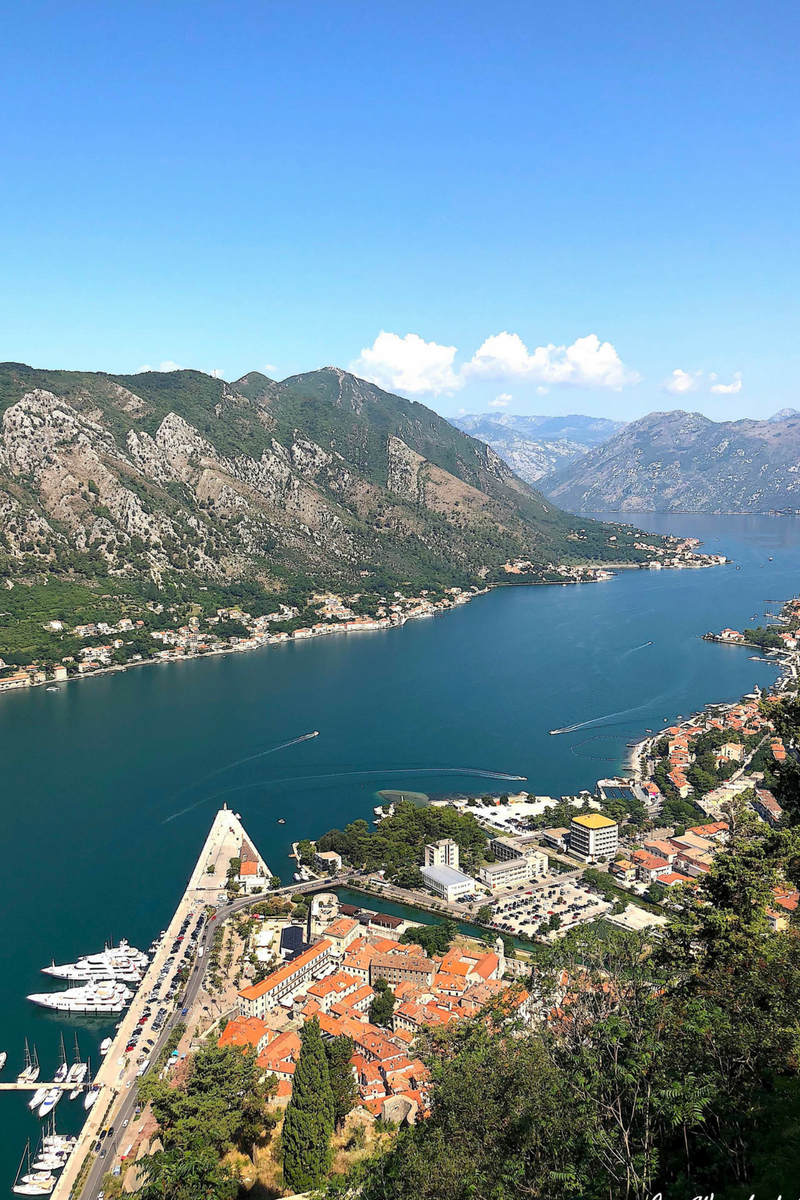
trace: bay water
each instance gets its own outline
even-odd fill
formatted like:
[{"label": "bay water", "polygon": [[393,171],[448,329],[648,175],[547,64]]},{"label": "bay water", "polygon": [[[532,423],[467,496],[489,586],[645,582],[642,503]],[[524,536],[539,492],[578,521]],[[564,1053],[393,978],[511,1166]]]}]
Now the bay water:
[{"label": "bay water", "polygon": [[[1,1080],[13,1080],[22,1065],[23,1037],[37,1044],[44,1080],[53,1078],[62,1031],[70,1052],[76,1030],[82,1051],[97,1062],[98,1044],[114,1024],[82,1017],[67,1021],[31,1007],[25,994],[51,988],[40,967],[100,950],[107,939],[125,936],[143,949],[165,927],[181,894],[214,813],[225,802],[238,812],[273,870],[291,880],[290,843],[359,817],[371,820],[378,788],[398,788],[435,793],[529,790],[554,796],[577,791],[623,769],[629,742],[711,701],[731,700],[776,678],[775,665],[750,659],[750,650],[701,642],[706,630],[756,625],[799,589],[800,519],[790,517],[644,514],[635,522],[645,529],[700,537],[709,552],[725,553],[734,561],[728,566],[696,571],[622,571],[608,583],[499,588],[453,612],[388,631],[344,635],[191,662],[142,666],[120,674],[67,683],[54,694],[41,688],[0,696],[0,785],[2,789],[3,919],[0,923],[0,1048],[10,1055]],[[38,1126],[20,1093],[0,1093],[0,1192],[10,1186],[27,1137],[38,1138]],[[59,1130],[75,1130],[84,1110],[64,1098],[56,1110]],[[569,734],[549,736],[550,728],[575,727]],[[314,729],[319,737],[284,746]]]}]

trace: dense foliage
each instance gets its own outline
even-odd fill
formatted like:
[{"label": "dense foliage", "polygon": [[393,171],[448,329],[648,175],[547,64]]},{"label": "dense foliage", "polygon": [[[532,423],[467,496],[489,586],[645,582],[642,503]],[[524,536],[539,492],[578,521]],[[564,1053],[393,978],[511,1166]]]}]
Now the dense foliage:
[{"label": "dense foliage", "polygon": [[233,1200],[237,1193],[236,1182],[219,1160],[231,1149],[252,1153],[253,1146],[276,1122],[267,1105],[275,1089],[274,1076],[261,1083],[263,1071],[258,1067],[254,1050],[208,1045],[193,1056],[185,1086],[173,1087],[168,1081],[149,1078],[140,1090],[143,1099],[150,1099],[164,1149],[138,1161],[147,1180],[141,1194],[148,1200],[195,1200],[202,1195],[217,1200]]},{"label": "dense foliage", "polygon": [[369,1006],[369,1021],[374,1025],[387,1028],[391,1026],[391,1022],[396,1002],[395,996],[385,979],[377,978],[374,984],[374,995]]},{"label": "dense foliage", "polygon": [[399,939],[402,943],[420,945],[427,955],[443,956],[458,933],[458,927],[452,919],[427,925],[417,926],[406,929]]},{"label": "dense foliage", "polygon": [[487,836],[472,815],[457,813],[450,807],[417,807],[406,800],[397,804],[393,815],[381,821],[376,831],[371,831],[366,821],[358,820],[347,825],[344,831],[333,829],[316,841],[318,850],[334,850],[352,865],[372,870],[385,866],[389,879],[421,862],[424,844],[443,838],[453,838],[459,845],[465,869],[481,855]]}]

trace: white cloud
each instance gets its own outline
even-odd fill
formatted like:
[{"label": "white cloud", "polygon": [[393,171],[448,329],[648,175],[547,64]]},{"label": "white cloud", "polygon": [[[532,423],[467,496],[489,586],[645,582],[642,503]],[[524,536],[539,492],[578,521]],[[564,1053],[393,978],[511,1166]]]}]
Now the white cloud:
[{"label": "white cloud", "polygon": [[263,372],[271,375],[272,373],[277,371],[277,368],[274,364],[268,363],[261,368]]},{"label": "white cloud", "polygon": [[489,407],[501,408],[506,406],[513,398],[512,394],[504,393],[500,393],[496,398],[489,402]]},{"label": "white cloud", "polygon": [[412,332],[402,337],[390,332],[381,331],[371,348],[363,348],[359,358],[348,368],[359,376],[384,388],[410,395],[452,393],[464,385],[465,379],[452,369],[457,347],[428,342]]},{"label": "white cloud", "polygon": [[531,353],[518,335],[504,332],[487,338],[470,361],[461,369],[464,377],[492,380],[537,380],[544,384],[601,388],[618,390],[641,379],[640,375],[626,367],[621,361],[615,348],[608,342],[601,343],[595,334],[579,338],[570,346],[550,344],[538,347]]},{"label": "white cloud", "polygon": [[663,382],[663,390],[674,395],[681,395],[696,390],[698,385],[697,381],[701,374],[700,370],[694,374],[684,371],[678,368],[674,370],[671,377]]},{"label": "white cloud", "polygon": [[186,369],[170,360],[164,360],[158,367],[154,367],[147,365],[140,367],[138,373],[151,372],[155,371],[160,372],[169,372]]},{"label": "white cloud", "polygon": [[737,371],[734,375],[734,381],[730,384],[716,384],[711,387],[712,393],[719,394],[734,394],[739,392],[743,385],[741,376],[741,372]]},{"label": "white cloud", "polygon": [[541,396],[549,394],[550,389],[541,385],[536,387],[536,393]]}]

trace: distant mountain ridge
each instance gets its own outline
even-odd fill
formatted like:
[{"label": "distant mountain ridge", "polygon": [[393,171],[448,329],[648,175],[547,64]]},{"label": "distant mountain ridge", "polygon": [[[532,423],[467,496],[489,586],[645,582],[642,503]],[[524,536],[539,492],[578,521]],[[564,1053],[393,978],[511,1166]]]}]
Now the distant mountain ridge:
[{"label": "distant mountain ridge", "polygon": [[731,422],[715,422],[700,414],[681,411],[655,412],[628,424],[610,440],[563,467],[556,467],[540,484],[546,495],[571,511],[633,513],[651,511],[756,512],[800,509],[800,413],[793,409],[785,409],[764,421],[744,419]]},{"label": "distant mountain ridge", "polygon": [[39,578],[42,573],[163,580],[181,574],[223,582],[249,578],[277,591],[299,574],[316,585],[385,588],[391,583],[436,586],[496,577],[509,557],[526,559],[542,570],[549,563],[643,557],[617,529],[572,519],[519,479],[490,447],[462,432],[424,405],[393,395],[334,366],[277,382],[256,371],[231,384],[196,371],[152,372],[130,375],[34,369],[23,364],[0,364],[0,574]]},{"label": "distant mountain ridge", "polygon": [[577,460],[590,448],[608,439],[624,426],[624,422],[574,415],[563,417],[523,416],[504,414],[480,414],[451,418],[451,423],[458,428],[487,443],[520,477],[533,486],[537,485],[539,480],[556,468]]}]

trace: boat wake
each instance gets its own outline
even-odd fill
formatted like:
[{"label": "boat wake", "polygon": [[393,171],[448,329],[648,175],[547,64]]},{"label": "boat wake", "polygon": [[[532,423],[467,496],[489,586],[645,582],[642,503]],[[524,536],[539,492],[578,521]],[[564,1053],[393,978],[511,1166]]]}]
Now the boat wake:
[{"label": "boat wake", "polygon": [[252,755],[246,756],[220,767],[187,785],[169,798],[174,799],[205,782],[239,766],[319,736],[319,731],[315,730]]},{"label": "boat wake", "polygon": [[622,657],[625,657],[633,653],[645,648],[649,647],[653,645],[652,641],[649,641],[638,646],[632,648],[628,650],[623,653]]},{"label": "boat wake", "polygon": [[651,700],[628,709],[597,717],[565,727],[550,730],[550,735],[568,734],[578,730],[600,725],[616,717],[626,716],[650,708],[660,701],[672,695],[676,689],[672,688]]},{"label": "boat wake", "polygon": [[204,804],[231,794],[270,784],[274,785],[283,782],[312,782],[330,779],[365,776],[430,775],[440,774],[449,775],[460,775],[514,782],[523,782],[527,780],[525,776],[468,767],[428,768],[377,768],[354,771],[327,773],[301,777],[287,777],[283,779],[262,779],[222,790],[205,797],[166,818],[161,824],[167,823]]}]

